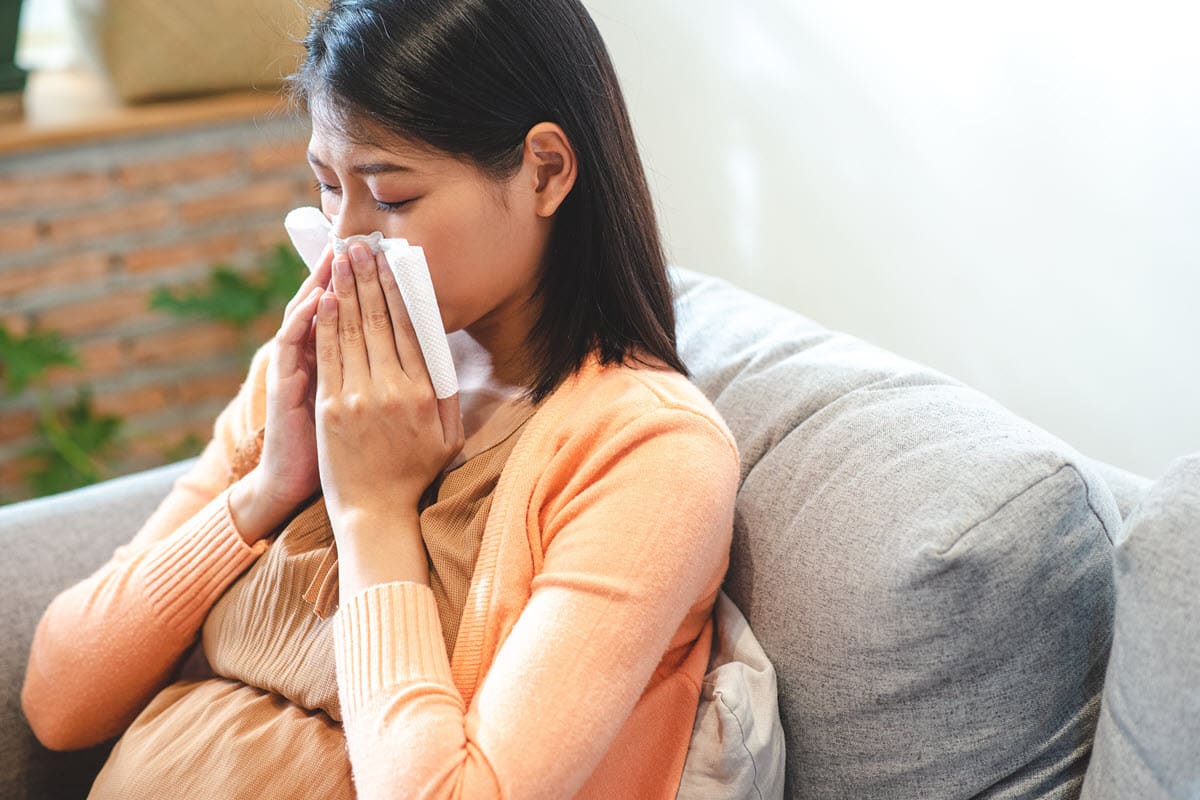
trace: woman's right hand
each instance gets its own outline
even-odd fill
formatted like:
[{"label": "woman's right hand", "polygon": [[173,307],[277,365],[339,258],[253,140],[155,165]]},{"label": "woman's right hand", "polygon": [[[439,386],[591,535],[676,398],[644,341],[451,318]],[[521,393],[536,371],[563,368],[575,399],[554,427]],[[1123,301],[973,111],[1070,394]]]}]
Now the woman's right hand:
[{"label": "woman's right hand", "polygon": [[315,269],[302,284],[286,307],[282,324],[274,338],[274,351],[268,365],[266,380],[266,418],[263,447],[258,466],[253,470],[255,503],[282,518],[320,488],[316,443],[314,406],[316,390],[315,319],[318,297],[330,286],[332,247],[327,245]]}]

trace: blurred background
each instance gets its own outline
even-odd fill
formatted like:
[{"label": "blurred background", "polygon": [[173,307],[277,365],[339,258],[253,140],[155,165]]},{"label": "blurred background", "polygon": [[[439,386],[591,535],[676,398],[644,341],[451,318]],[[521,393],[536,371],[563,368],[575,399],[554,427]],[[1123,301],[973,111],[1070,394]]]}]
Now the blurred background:
[{"label": "blurred background", "polygon": [[[1200,155],[1200,10],[1194,4],[1151,0],[1136,5],[1052,0],[991,4],[920,0],[904,4],[873,2],[585,0],[610,49],[625,91],[672,262],[725,278],[832,328],[848,332],[966,381],[1089,455],[1155,479],[1179,455],[1200,449]],[[292,206],[317,203],[303,155],[307,130],[278,99],[279,77],[294,68],[307,0],[222,0],[191,4],[140,0],[0,0],[0,502],[49,493],[195,454],[241,381],[249,352],[275,331],[286,299],[305,273],[286,243],[281,217]]]}]

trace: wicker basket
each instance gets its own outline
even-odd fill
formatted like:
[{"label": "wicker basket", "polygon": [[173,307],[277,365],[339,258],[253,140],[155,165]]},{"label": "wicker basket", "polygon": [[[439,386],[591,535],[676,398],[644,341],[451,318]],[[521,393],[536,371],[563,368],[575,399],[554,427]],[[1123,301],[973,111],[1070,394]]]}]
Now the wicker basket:
[{"label": "wicker basket", "polygon": [[82,58],[111,83],[117,95],[127,103],[170,97],[240,89],[267,89],[279,87],[284,76],[295,70],[303,49],[298,43],[307,28],[307,5],[315,0],[68,0],[76,23],[75,32]]}]

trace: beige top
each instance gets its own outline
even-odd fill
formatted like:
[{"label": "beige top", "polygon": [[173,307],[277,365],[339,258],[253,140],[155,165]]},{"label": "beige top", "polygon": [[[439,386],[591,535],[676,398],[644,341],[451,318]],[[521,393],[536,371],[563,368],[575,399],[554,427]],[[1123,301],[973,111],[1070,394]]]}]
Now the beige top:
[{"label": "beige top", "polygon": [[[294,516],[263,555],[217,601],[203,624],[199,646],[177,674],[178,680],[160,691],[120,738],[93,785],[89,798],[253,798],[292,797],[296,786],[305,786],[307,797],[355,798],[338,697],[332,627],[337,598],[336,546],[322,496]],[[533,410],[528,404],[504,402],[494,407],[490,422],[469,438],[462,454],[422,501],[421,531],[429,556],[430,578],[448,654],[452,655],[492,498],[500,472]],[[261,433],[246,444],[231,480],[253,467],[261,444]]]}]

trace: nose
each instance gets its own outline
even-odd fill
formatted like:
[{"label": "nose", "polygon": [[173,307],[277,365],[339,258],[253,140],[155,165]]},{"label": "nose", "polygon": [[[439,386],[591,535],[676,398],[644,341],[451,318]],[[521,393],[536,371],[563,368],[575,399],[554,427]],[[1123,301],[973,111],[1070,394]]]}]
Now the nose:
[{"label": "nose", "polygon": [[339,205],[338,213],[332,217],[332,229],[335,236],[343,238],[358,234],[368,234],[374,232],[377,228],[372,209],[367,208],[362,204],[350,204],[343,200]]}]

